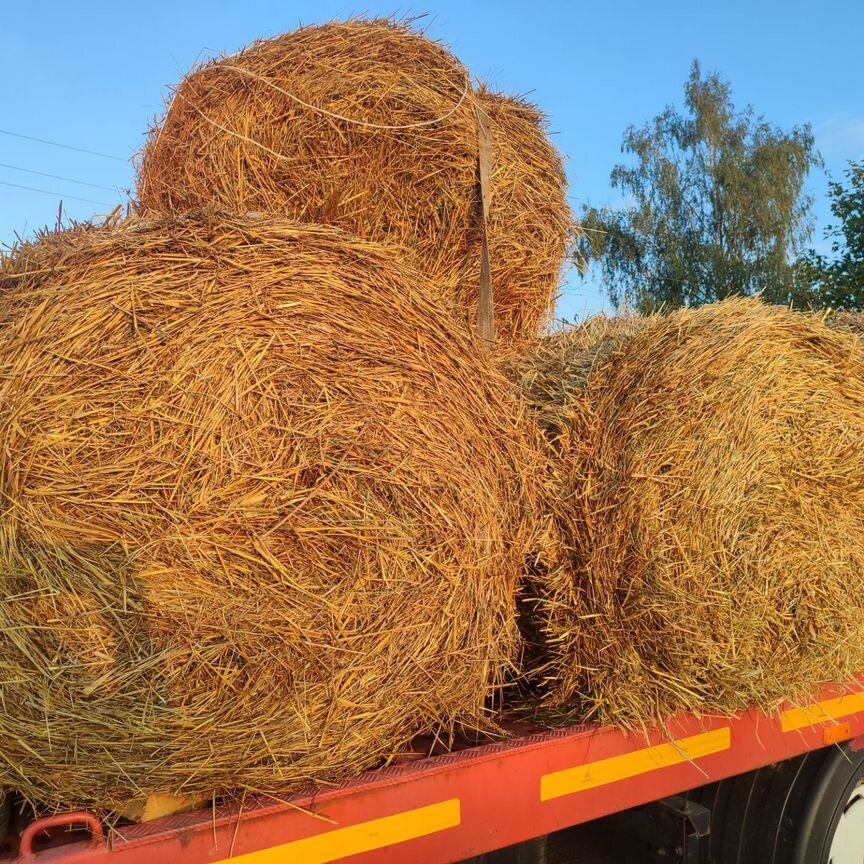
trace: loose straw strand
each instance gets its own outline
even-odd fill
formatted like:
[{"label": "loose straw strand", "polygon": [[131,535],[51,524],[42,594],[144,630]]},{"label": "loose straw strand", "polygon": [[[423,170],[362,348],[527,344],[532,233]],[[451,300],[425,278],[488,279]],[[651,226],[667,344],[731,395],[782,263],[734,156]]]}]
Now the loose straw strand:
[{"label": "loose straw strand", "polygon": [[277,159],[284,161],[290,161],[290,158],[284,154],[274,150],[261,142],[244,135],[221,124],[209,117],[193,102],[177,91],[175,96],[190,105],[205,121],[221,131],[240,140],[255,146]]},{"label": "loose straw strand", "polygon": [[455,105],[443,115],[433,119],[400,125],[377,124],[344,116],[311,104],[303,100],[294,94],[252,71],[235,66],[226,64],[218,68],[229,70],[261,82],[306,108],[323,115],[345,122],[371,129],[386,131],[398,131],[429,126],[445,121],[458,111],[467,97],[471,87],[469,74],[465,74],[463,92]]},{"label": "loose straw strand", "polygon": [[[466,71],[464,75],[464,86],[460,98],[452,108],[444,114],[433,119],[400,125],[377,124],[344,116],[308,103],[296,95],[253,72],[236,66],[226,64],[219,67],[257,80],[289,98],[298,104],[310,110],[343,122],[381,131],[400,131],[429,126],[444,122],[456,113],[464,103],[471,89],[470,76]],[[278,159],[287,160],[287,156],[271,149],[259,141],[243,135],[213,120],[209,117],[196,105],[176,90],[168,107],[169,113],[172,104],[178,96],[193,107],[204,120],[223,132],[258,147]],[[160,126],[156,140],[157,144],[164,127]]]},{"label": "loose straw strand", "polygon": [[[232,66],[224,66],[223,68],[248,76],[260,81],[312,111],[338,120],[381,131],[397,131],[423,127],[444,122],[462,106],[471,88],[469,77],[466,73],[464,89],[457,103],[445,114],[433,119],[404,125],[392,125],[376,124],[347,117],[326,110],[308,103],[286,90],[247,70]],[[289,161],[290,157],[271,148],[259,141],[222,125],[205,114],[195,103],[176,90],[175,95],[191,106],[204,120],[224,133],[257,147],[280,160]]]}]

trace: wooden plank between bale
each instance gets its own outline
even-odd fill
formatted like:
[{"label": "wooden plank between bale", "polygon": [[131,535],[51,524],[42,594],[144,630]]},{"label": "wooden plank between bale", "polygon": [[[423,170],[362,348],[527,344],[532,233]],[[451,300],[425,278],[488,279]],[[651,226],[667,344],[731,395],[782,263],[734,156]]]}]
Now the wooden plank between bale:
[{"label": "wooden plank between bale", "polygon": [[146,798],[134,799],[122,806],[117,812],[125,818],[137,822],[145,822],[203,807],[210,801],[210,796],[192,795],[174,795],[166,793],[155,793]]}]

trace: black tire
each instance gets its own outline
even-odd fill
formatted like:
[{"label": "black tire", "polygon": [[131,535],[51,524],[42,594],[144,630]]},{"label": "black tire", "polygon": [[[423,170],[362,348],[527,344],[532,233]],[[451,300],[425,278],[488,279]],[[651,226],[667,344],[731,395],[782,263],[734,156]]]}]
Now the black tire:
[{"label": "black tire", "polygon": [[757,856],[754,861],[763,861],[767,864],[788,864],[795,837],[797,819],[807,802],[812,784],[820,771],[825,754],[824,749],[805,754],[792,760],[787,760],[774,766],[775,772],[760,820],[761,824],[756,841]]},{"label": "black tire", "polygon": [[767,803],[775,784],[777,772],[776,766],[767,766],[754,773],[753,781],[748,791],[748,800],[746,809],[742,818],[738,838],[737,863],[742,864],[748,861],[757,860],[759,839],[762,834]]},{"label": "black tire", "polygon": [[688,797],[711,810],[711,834],[702,854],[702,864],[830,864],[829,854],[836,829],[848,806],[851,796],[864,777],[864,751],[855,753],[847,746],[819,750],[695,790]]},{"label": "black tire", "polygon": [[[832,843],[841,818],[849,805],[851,796],[864,780],[864,751],[853,752],[846,748],[835,748],[830,751],[800,819],[791,864],[829,864]],[[864,823],[860,829],[864,835]]]}]

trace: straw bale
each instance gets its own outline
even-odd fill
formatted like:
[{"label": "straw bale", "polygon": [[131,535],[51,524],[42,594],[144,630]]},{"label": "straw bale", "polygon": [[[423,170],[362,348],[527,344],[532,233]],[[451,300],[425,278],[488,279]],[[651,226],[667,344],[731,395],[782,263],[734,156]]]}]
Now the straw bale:
[{"label": "straw bale", "polygon": [[547,571],[540,607],[553,658],[551,705],[566,716],[634,725],[657,721],[680,710],[733,713],[755,705],[771,710],[785,698],[802,698],[822,682],[847,680],[864,666],[864,544],[864,355],[858,340],[833,331],[819,319],[742,298],[653,319],[590,375],[584,391],[574,393],[569,421],[575,429],[557,458],[559,515],[570,552],[569,561]]},{"label": "straw bale", "polygon": [[122,807],[128,800],[227,792],[290,790],[351,775],[394,756],[415,733],[449,736],[460,725],[488,729],[487,705],[516,659],[516,582],[534,538],[536,448],[507,384],[471,339],[455,331],[426,283],[395,251],[324,228],[209,213],[52,235],[0,263],[0,782],[49,807]]},{"label": "straw bale", "polygon": [[303,29],[254,44],[237,55],[211,61],[192,71],[178,86],[165,117],[153,131],[141,159],[138,190],[142,212],[183,212],[213,203],[234,211],[270,211],[299,221],[334,225],[362,237],[404,247],[442,296],[472,322],[476,314],[481,247],[476,107],[490,115],[494,146],[489,227],[496,316],[502,348],[518,350],[535,339],[551,313],[573,219],[566,197],[566,180],[560,156],[548,138],[542,113],[526,102],[472,87],[468,71],[446,48],[403,24],[388,20],[354,20]]}]

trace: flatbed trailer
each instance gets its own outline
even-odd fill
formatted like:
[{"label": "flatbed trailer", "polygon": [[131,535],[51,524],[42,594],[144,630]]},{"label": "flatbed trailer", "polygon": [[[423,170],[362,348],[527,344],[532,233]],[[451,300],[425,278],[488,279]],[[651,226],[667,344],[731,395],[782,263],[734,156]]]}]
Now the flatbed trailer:
[{"label": "flatbed trailer", "polygon": [[[828,688],[807,705],[788,705],[771,717],[755,710],[734,718],[678,715],[662,730],[645,733],[588,725],[530,734],[372,771],[341,785],[281,801],[263,798],[184,813],[108,831],[92,813],[66,814],[32,822],[17,839],[18,849],[0,861],[36,864],[212,864],[229,861],[239,864],[392,864],[397,861],[442,864],[479,858],[483,861],[545,861],[541,839],[574,826],[659,801],[675,822],[674,839],[652,861],[795,861],[804,864],[845,864],[864,842],[864,678],[844,688]],[[734,831],[744,840],[757,824],[761,849],[772,848],[771,831],[790,856],[725,855]],[[842,819],[852,846],[826,854]],[[723,847],[714,830],[719,802],[725,810]],[[819,765],[803,772],[804,754],[818,754]],[[730,798],[728,778],[735,778],[739,794]],[[708,853],[709,818],[716,849]],[[712,783],[696,797],[684,794]]]}]

